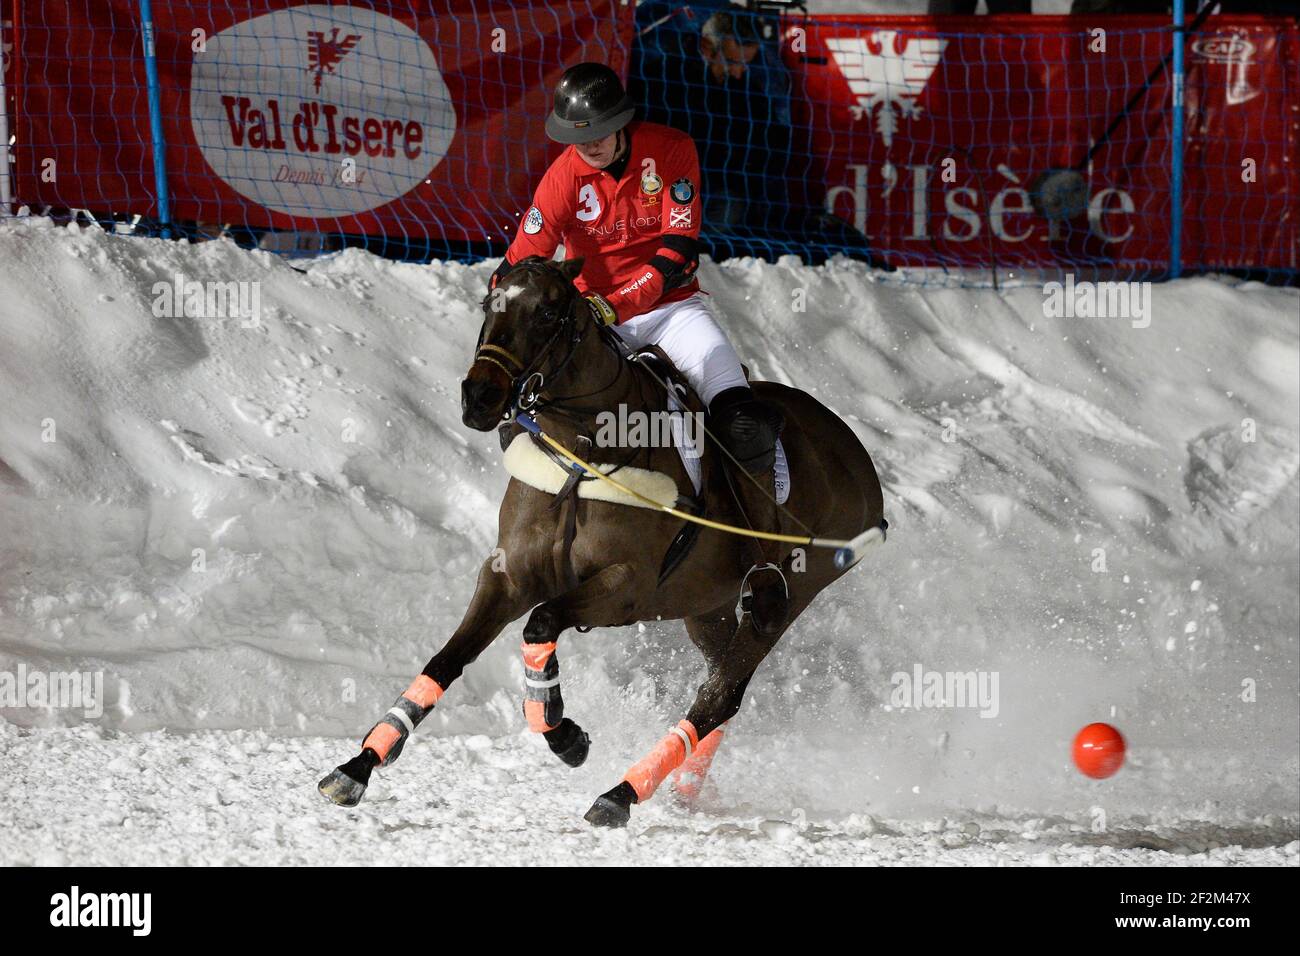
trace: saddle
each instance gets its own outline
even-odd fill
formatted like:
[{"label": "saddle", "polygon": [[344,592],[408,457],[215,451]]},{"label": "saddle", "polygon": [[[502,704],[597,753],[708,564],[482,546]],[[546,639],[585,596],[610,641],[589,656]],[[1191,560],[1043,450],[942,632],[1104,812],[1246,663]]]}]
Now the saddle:
[{"label": "saddle", "polygon": [[[568,556],[576,533],[577,501],[583,498],[645,508],[652,506],[585,473],[584,469],[569,462],[515,421],[503,423],[498,430],[506,469],[516,479],[553,495],[550,510],[568,507],[552,552],[558,570],[572,587],[578,583]],[[704,458],[688,456],[679,444],[682,463],[693,485],[693,494],[684,493],[668,474],[621,463],[610,464],[591,461],[592,441],[584,435],[572,451],[644,498],[695,515],[704,516],[706,479]],[[650,345],[639,349],[628,357],[628,361],[669,386],[669,410],[704,415],[707,410],[705,403],[661,347]],[[687,556],[698,536],[702,526],[685,520],[664,554],[658,578],[661,585]],[[778,443],[778,486],[788,494],[788,469],[783,450]],[[742,365],[745,378],[749,379],[749,369]],[[650,388],[663,389],[663,384],[652,384]],[[783,503],[787,495],[781,493],[777,499]]]},{"label": "saddle", "polygon": [[[652,345],[641,349],[629,356],[628,362],[644,369],[660,382],[667,381],[671,387],[670,409],[703,415],[707,409],[699,395],[660,347]],[[523,467],[526,453],[510,449],[518,447],[518,439],[526,437],[530,444],[552,462],[571,476],[568,483],[555,493],[561,497],[571,490],[571,486],[598,481],[569,462],[534,435],[512,420],[501,425],[498,430],[502,451],[513,456],[513,461]],[[703,485],[699,458],[689,459],[683,454],[682,460],[694,487],[694,498],[701,496]],[[580,493],[580,497],[590,497],[643,507],[648,506],[632,498],[621,497],[612,490],[606,494]],[[605,474],[632,472],[658,475],[671,482],[667,475],[621,464],[600,467]],[[574,448],[575,455],[591,460],[585,452],[591,452],[589,439],[585,448]],[[678,501],[690,504],[692,496],[678,496]],[[513,475],[533,485],[541,488],[524,475]],[[544,482],[551,485],[551,476],[547,475]],[[662,501],[662,494],[651,497]],[[747,380],[749,369],[744,369]],[[653,388],[661,389],[657,383]],[[663,503],[673,504],[671,500]]]}]

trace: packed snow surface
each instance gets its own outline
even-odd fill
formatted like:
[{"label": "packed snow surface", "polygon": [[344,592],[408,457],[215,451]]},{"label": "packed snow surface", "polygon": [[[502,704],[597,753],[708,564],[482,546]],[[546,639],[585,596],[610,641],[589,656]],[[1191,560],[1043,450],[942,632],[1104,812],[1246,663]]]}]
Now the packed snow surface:
[{"label": "packed snow surface", "polygon": [[[497,504],[506,483],[496,439],[461,425],[458,393],[480,325],[479,303],[494,264],[395,264],[354,250],[305,264],[215,241],[191,246],[27,219],[0,227],[0,863],[1093,863],[1296,863],[1300,820],[1300,298],[1295,290],[1200,277],[1154,286],[1152,320],[1045,317],[1040,283],[976,291],[883,281],[859,263],[705,262],[701,281],[754,376],[804,387],[847,419],[875,459],[885,491],[890,540],[805,612],[755,676],[698,805],[686,807],[665,786],[622,833],[592,832],[580,815],[688,709],[704,665],[677,621],[561,637],[566,710],[593,735],[591,758],[578,771],[562,767],[522,722],[518,621],[467,671],[354,811],[331,806],[314,791],[456,627],[495,536]],[[253,283],[259,320],[158,315],[159,289],[183,281]],[[896,688],[918,671],[997,677],[991,706],[900,706]],[[19,672],[103,674],[102,710],[4,698]],[[1074,732],[1096,719],[1117,725],[1130,744],[1127,765],[1110,780],[1087,780],[1069,762]]]}]

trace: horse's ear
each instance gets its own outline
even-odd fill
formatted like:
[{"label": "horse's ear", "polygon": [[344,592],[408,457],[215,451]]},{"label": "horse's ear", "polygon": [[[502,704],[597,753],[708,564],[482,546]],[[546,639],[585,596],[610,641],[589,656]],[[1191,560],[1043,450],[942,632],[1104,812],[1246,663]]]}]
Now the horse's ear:
[{"label": "horse's ear", "polygon": [[571,281],[580,275],[585,261],[584,257],[576,257],[578,258],[567,259],[561,262],[559,266],[559,271],[567,280]]}]

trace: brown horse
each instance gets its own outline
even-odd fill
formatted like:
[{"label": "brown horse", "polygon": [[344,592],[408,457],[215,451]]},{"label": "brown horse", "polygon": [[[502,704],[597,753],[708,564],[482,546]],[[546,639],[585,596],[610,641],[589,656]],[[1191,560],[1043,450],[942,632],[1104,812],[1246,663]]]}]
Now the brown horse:
[{"label": "brown horse", "polygon": [[[599,798],[585,817],[595,825],[618,826],[628,822],[631,804],[644,801],[669,774],[689,772],[679,789],[696,787],[754,672],[780,637],[763,637],[736,607],[751,538],[708,528],[683,549],[683,520],[662,511],[580,496],[567,487],[558,495],[512,478],[500,507],[498,548],[480,570],[476,591],[458,629],[363,741],[361,753],[321,780],[319,790],[345,807],[359,802],[374,768],[394,761],[407,737],[464,669],[512,622],[531,610],[523,632],[526,681],[525,717],[564,762],[576,767],[586,759],[590,739],[563,711],[555,642],[565,629],[623,626],[646,620],[683,620],[689,637],[707,659],[708,675],[687,715],[620,783]],[[486,298],[478,351],[462,386],[463,422],[476,430],[489,431],[527,407],[545,432],[569,449],[585,450],[592,464],[616,465],[615,479],[639,468],[671,476],[678,489],[693,489],[676,449],[661,447],[590,449],[597,414],[621,409],[655,413],[668,409],[663,381],[619,350],[616,336],[593,320],[572,281],[581,271],[582,259],[555,262],[535,258],[519,263]],[[780,384],[755,382],[755,396],[780,406],[786,422],[782,436],[793,486],[787,509],[781,509],[781,531],[850,538],[884,524],[882,493],[871,459],[848,425],[807,394]],[[793,621],[823,589],[844,573],[829,549],[786,545],[782,555]],[[718,448],[711,442],[704,456],[699,511],[713,520],[748,528],[731,483],[739,478],[722,466]],[[674,543],[678,564],[663,560]]]}]

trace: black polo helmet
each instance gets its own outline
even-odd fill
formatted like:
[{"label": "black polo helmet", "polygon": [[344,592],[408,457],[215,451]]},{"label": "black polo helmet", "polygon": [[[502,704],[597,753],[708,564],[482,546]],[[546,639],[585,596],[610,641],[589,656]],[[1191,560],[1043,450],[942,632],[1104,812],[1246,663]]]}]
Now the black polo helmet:
[{"label": "black polo helmet", "polygon": [[634,108],[617,74],[603,63],[580,63],[564,72],[555,90],[553,109],[547,119],[545,126],[548,137],[560,143],[577,144],[603,139],[627,125],[633,118]]}]

